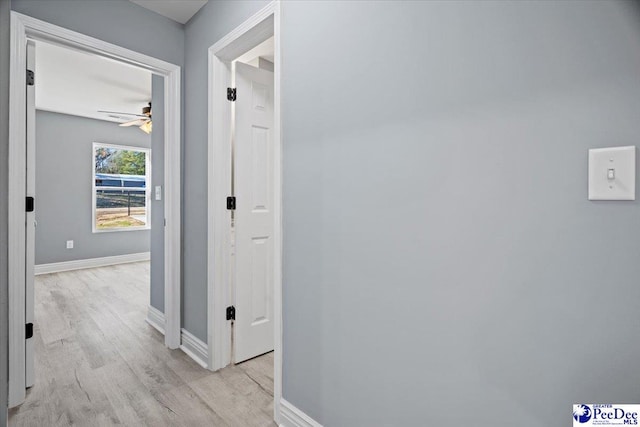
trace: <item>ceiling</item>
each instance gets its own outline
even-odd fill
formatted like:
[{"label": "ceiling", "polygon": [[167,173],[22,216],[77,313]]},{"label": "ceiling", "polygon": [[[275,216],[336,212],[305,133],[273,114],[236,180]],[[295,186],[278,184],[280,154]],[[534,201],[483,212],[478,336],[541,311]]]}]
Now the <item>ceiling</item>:
[{"label": "ceiling", "polygon": [[190,18],[194,16],[207,2],[209,0],[129,0],[132,2],[140,6],[178,22],[182,24],[186,24]]},{"label": "ceiling", "polygon": [[271,62],[274,62],[274,54],[275,50],[274,43],[274,36],[271,37],[247,52],[238,58],[237,57],[237,61],[240,62],[255,66],[257,66],[257,59],[260,57],[265,59]]},{"label": "ceiling", "polygon": [[37,109],[115,122],[122,122],[134,119],[133,115],[100,113],[99,110],[140,114],[143,107],[151,101],[151,72],[113,60],[68,48],[42,42],[36,42],[36,105]]},{"label": "ceiling", "polygon": [[[141,114],[142,108],[151,101],[151,72],[110,59],[84,52],[44,42],[36,42],[36,109],[120,123],[135,119],[134,114]],[[257,66],[258,56],[273,62],[274,48],[273,36],[241,56],[238,61]],[[100,110],[117,113],[105,113]]]},{"label": "ceiling", "polygon": [[[37,42],[36,53],[36,109],[116,122],[125,122],[135,118],[134,114],[141,114],[142,110],[151,100],[151,72],[106,58],[44,42]],[[204,6],[208,0],[129,0],[138,5],[160,14],[180,23],[184,24]],[[121,114],[100,113],[100,110],[116,112]]]}]

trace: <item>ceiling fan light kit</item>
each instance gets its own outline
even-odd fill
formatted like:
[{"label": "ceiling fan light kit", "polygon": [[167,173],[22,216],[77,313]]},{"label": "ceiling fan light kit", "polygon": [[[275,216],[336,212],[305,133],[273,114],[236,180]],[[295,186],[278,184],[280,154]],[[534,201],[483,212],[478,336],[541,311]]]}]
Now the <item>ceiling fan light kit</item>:
[{"label": "ceiling fan light kit", "polygon": [[150,134],[152,131],[152,121],[150,120],[138,127],[141,129],[141,130],[148,134]]}]

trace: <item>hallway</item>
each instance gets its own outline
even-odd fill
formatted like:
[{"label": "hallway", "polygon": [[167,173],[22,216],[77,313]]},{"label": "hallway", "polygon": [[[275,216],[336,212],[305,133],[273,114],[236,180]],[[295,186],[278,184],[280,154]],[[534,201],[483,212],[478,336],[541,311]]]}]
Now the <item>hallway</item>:
[{"label": "hallway", "polygon": [[36,276],[35,287],[35,323],[34,327],[36,380],[34,387],[27,391],[26,402],[10,411],[9,426],[107,426],[116,425],[139,426],[213,426],[272,427],[273,395],[273,354],[269,353],[236,366],[232,366],[215,373],[201,367],[180,350],[169,350],[163,344],[164,337],[145,321],[149,295],[149,262],[128,264]]}]

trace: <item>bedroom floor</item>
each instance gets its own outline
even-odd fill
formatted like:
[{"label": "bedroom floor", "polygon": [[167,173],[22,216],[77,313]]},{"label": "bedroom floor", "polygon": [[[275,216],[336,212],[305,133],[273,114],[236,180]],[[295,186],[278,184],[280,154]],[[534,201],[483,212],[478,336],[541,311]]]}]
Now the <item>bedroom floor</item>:
[{"label": "bedroom floor", "polygon": [[273,427],[273,352],[214,373],[203,368],[180,350],[169,350],[164,345],[164,337],[145,321],[149,297],[149,262],[128,264],[35,276],[35,385],[27,391],[26,402],[10,411],[9,426],[108,426],[115,425],[138,426],[212,426]]}]

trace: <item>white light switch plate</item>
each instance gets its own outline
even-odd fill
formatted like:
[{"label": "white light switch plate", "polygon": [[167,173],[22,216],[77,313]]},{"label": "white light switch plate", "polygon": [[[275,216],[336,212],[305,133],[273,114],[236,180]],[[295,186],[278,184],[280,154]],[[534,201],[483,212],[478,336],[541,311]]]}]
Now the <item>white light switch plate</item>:
[{"label": "white light switch plate", "polygon": [[156,186],[155,189],[155,200],[158,201],[162,199],[162,187],[160,186]]},{"label": "white light switch plate", "polygon": [[618,147],[595,149],[589,149],[589,182],[588,196],[589,200],[635,200],[635,187],[636,175],[635,170],[636,146],[627,146],[625,147]]}]

